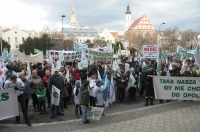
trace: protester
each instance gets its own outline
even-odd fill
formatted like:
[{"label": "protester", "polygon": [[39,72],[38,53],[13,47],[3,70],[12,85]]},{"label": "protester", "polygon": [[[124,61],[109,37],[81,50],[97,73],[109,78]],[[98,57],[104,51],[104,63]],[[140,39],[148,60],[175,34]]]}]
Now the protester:
[{"label": "protester", "polygon": [[25,74],[26,73],[22,72],[20,74],[19,72],[19,77],[22,81],[24,84],[26,89],[24,91],[24,96],[26,109],[28,110],[29,98],[31,97],[31,93],[30,82],[26,79]]},{"label": "protester", "polygon": [[32,103],[35,111],[38,112],[39,110],[39,101],[36,95],[36,90],[37,92],[38,85],[40,85],[40,83],[43,83],[41,78],[37,75],[37,70],[33,70],[32,73],[32,74],[29,80],[30,82],[31,89]]},{"label": "protester", "polygon": [[[95,98],[95,105],[96,107],[100,107],[104,108],[105,107],[104,102],[104,97],[103,99],[105,88],[105,86],[104,88],[100,79],[97,79],[96,82],[96,86],[94,87],[93,94],[94,97],[92,98]],[[102,115],[105,116],[105,115],[104,111]]]},{"label": "protester", "polygon": [[62,112],[63,100],[63,95],[64,85],[64,81],[62,77],[60,76],[59,75],[59,69],[54,69],[54,71],[53,75],[50,76],[48,83],[48,87],[50,90],[50,94],[52,90],[52,87],[53,85],[60,90],[60,99],[59,106],[53,105],[51,105],[50,118],[51,119],[52,119],[58,115],[64,116],[63,115],[65,114]]},{"label": "protester", "polygon": [[[21,79],[17,78],[17,76],[16,75],[12,75],[10,79],[6,81],[4,87],[5,89],[9,88],[13,88],[13,89],[17,90],[18,100],[19,104],[20,102],[21,107],[25,122],[28,126],[31,126],[31,124],[29,120],[28,113],[27,109],[25,105],[25,100],[23,91],[25,90],[25,86]],[[16,116],[16,122],[14,123],[19,124],[20,122],[20,116]]]},{"label": "protester", "polygon": [[45,114],[46,112],[46,104],[45,101],[46,103],[45,97],[46,99],[46,88],[45,88],[43,83],[40,83],[37,88],[36,95],[39,101],[39,104],[40,114]]},{"label": "protester", "polygon": [[85,80],[82,85],[81,89],[80,90],[80,102],[82,113],[82,122],[85,123],[89,123],[89,119],[88,121],[87,116],[88,109],[90,105],[90,98],[88,89],[89,85],[89,81],[87,80]]},{"label": "protester", "polygon": [[49,109],[51,105],[51,98],[50,91],[48,87],[48,80],[51,75],[50,70],[46,70],[45,72],[45,76],[43,78],[43,82],[46,89],[46,94],[48,106]]},{"label": "protester", "polygon": [[82,113],[80,103],[80,87],[81,83],[80,80],[78,80],[75,82],[75,86],[73,91],[74,95],[75,109],[75,114],[77,118],[79,118],[78,109],[80,111],[80,115],[82,115]]},{"label": "protester", "polygon": [[144,74],[145,80],[144,78],[145,88],[146,93],[145,100],[145,106],[148,106],[149,105],[149,101],[150,101],[150,105],[153,105],[154,97],[155,97],[154,92],[153,81],[153,77],[152,79],[153,75],[156,75],[156,73],[154,69],[154,66],[152,65],[150,65],[150,69],[148,70],[147,71],[145,75]]}]

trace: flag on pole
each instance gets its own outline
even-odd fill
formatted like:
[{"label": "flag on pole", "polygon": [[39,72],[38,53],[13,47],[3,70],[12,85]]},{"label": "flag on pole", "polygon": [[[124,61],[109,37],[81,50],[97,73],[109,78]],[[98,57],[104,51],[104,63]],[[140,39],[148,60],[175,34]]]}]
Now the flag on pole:
[{"label": "flag on pole", "polygon": [[51,104],[54,105],[59,106],[60,98],[60,90],[53,85],[52,87],[51,100]]},{"label": "flag on pole", "polygon": [[160,74],[161,72],[161,64],[162,50],[160,46],[159,45],[159,49],[157,61],[157,73]]},{"label": "flag on pole", "polygon": [[27,62],[27,70],[26,79],[28,80],[31,76],[31,75],[30,62]]},{"label": "flag on pole", "polygon": [[195,63],[196,65],[200,65],[200,43],[198,43],[195,49],[194,58],[195,56]]}]

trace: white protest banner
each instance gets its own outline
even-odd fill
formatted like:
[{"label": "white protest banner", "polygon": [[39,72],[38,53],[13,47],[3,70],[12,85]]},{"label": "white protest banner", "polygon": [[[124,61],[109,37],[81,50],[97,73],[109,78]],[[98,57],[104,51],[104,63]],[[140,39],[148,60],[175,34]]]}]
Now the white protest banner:
[{"label": "white protest banner", "polygon": [[60,98],[60,90],[54,86],[52,86],[51,100],[51,104],[58,106],[59,106]]},{"label": "white protest banner", "polygon": [[92,119],[96,120],[100,120],[101,117],[104,110],[104,108],[97,107],[93,107],[91,110],[92,113],[93,111]]},{"label": "white protest banner", "polygon": [[0,120],[6,119],[11,117],[18,116],[19,114],[18,105],[18,101],[17,97],[16,92],[15,90],[10,88],[11,89],[8,89],[0,90]]},{"label": "white protest banner", "polygon": [[112,61],[113,57],[113,53],[111,52],[107,52],[97,51],[90,49],[88,49],[88,59],[94,61]]},{"label": "white protest banner", "polygon": [[158,56],[159,46],[157,45],[143,45],[143,49],[142,50],[143,54],[143,58],[145,58],[156,59]]},{"label": "white protest banner", "polygon": [[[81,59],[81,55],[82,53],[81,52],[69,51],[61,51],[51,50],[50,49],[49,54],[52,58],[54,60],[59,60],[59,56],[60,52],[63,52],[64,60],[66,62],[70,62],[75,60],[73,59],[77,59],[79,62]],[[87,53],[86,56],[87,58]]]},{"label": "white protest banner", "polygon": [[26,62],[24,63],[29,62],[36,62],[43,63],[44,59],[43,52],[40,53],[33,56],[29,56],[24,54],[19,51],[16,51],[17,55],[17,59],[18,58],[20,62]]},{"label": "white protest banner", "polygon": [[82,69],[88,67],[88,61],[84,61],[82,62],[78,62],[78,69]]},{"label": "white protest banner", "polygon": [[158,99],[162,99],[179,100],[200,100],[200,78],[198,77],[176,77],[158,76],[153,76],[153,81],[155,94],[155,98]]}]

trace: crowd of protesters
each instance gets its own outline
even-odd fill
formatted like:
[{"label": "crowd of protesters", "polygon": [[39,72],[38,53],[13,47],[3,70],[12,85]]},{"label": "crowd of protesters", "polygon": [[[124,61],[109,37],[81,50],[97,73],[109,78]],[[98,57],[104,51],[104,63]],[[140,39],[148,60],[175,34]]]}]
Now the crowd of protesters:
[{"label": "crowd of protesters", "polygon": [[[133,54],[131,58],[121,56],[120,62],[118,60],[119,70],[113,71],[111,62],[109,63],[98,62],[94,63],[89,66],[82,69],[78,69],[78,61],[76,60],[72,63],[66,63],[59,69],[54,69],[52,73],[52,65],[44,61],[44,63],[30,64],[30,71],[27,68],[27,64],[15,61],[14,62],[10,62],[0,70],[0,89],[13,88],[18,91],[18,101],[21,107],[25,122],[29,126],[31,126],[28,116],[28,108],[30,99],[35,112],[40,112],[40,114],[45,114],[48,107],[50,110],[50,119],[54,119],[57,115],[64,116],[64,109],[68,107],[68,105],[75,103],[75,115],[78,119],[81,114],[83,123],[89,123],[87,116],[87,111],[94,107],[105,107],[105,101],[104,94],[106,90],[105,83],[107,78],[111,83],[114,79],[116,98],[116,100],[123,102],[125,100],[126,92],[127,90],[129,101],[135,101],[137,96],[143,97],[144,92],[145,94],[145,106],[152,105],[154,104],[154,92],[152,76],[157,75],[156,68],[157,68],[157,64],[155,60],[145,59],[137,60]],[[177,76],[200,77],[200,67],[195,65],[195,60],[192,56],[190,59],[176,58],[174,56],[170,56],[161,63],[161,74],[158,76]],[[53,85],[60,90],[60,101],[59,106],[51,105],[51,91]],[[131,73],[135,79],[135,83],[127,88],[129,79]],[[16,116],[16,123],[20,123],[20,117]],[[69,71],[69,78],[65,77]],[[32,74],[27,78],[29,72]],[[74,102],[71,101],[71,98],[74,98]],[[163,103],[162,99],[159,103]],[[106,115],[104,111],[102,115]]]}]

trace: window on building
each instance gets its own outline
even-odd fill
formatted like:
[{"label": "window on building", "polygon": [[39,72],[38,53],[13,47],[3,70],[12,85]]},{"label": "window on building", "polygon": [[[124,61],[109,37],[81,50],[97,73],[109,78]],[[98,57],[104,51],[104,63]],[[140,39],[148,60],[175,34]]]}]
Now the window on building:
[{"label": "window on building", "polygon": [[148,24],[148,29],[150,29],[150,26]]},{"label": "window on building", "polygon": [[10,37],[8,37],[8,42],[10,45]]},{"label": "window on building", "polygon": [[81,42],[82,42],[81,38],[80,41]]},{"label": "window on building", "polygon": [[139,29],[141,29],[141,25],[139,25]]},{"label": "window on building", "polygon": [[19,38],[15,37],[15,43],[18,43],[18,39]]},{"label": "window on building", "polygon": [[19,48],[19,45],[15,45],[16,48]]},{"label": "window on building", "polygon": [[146,29],[146,26],[143,26],[143,29]]},{"label": "window on building", "polygon": [[23,36],[22,38],[22,42],[26,41],[25,40]]}]

